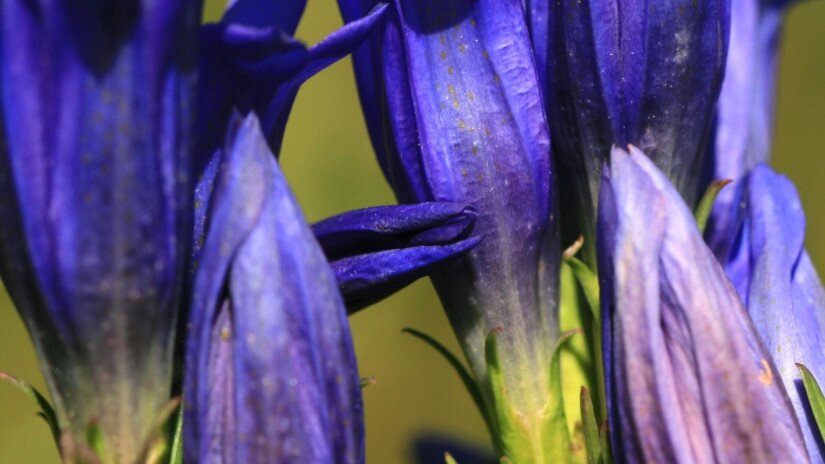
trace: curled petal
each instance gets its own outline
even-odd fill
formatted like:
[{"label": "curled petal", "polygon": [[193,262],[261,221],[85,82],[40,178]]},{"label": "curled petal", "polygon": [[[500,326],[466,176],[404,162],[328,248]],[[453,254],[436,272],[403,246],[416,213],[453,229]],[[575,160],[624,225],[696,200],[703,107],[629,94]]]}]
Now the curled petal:
[{"label": "curled petal", "polygon": [[474,237],[443,245],[415,246],[404,248],[372,252],[333,260],[331,264],[346,302],[350,314],[381,300],[412,283],[416,280],[431,273],[446,261],[459,256],[479,244],[479,238]]},{"label": "curled petal", "polygon": [[442,202],[432,202],[407,205],[373,207],[344,213],[322,221],[313,225],[313,231],[328,258],[333,259],[389,248],[401,248],[419,245],[435,245],[451,243],[467,236],[474,224],[477,214],[474,209],[458,203]]}]

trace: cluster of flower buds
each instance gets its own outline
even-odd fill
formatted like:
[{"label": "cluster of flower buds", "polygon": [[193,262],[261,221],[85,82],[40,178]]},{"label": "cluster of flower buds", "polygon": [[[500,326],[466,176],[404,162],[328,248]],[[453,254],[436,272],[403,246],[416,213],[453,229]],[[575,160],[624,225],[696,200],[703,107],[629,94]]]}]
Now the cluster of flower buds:
[{"label": "cluster of flower buds", "polygon": [[[787,1],[759,0],[337,0],[346,25],[313,47],[293,39],[306,0],[234,0],[217,23],[202,24],[199,0],[122,1],[2,0],[0,21],[0,275],[35,343],[55,408],[38,396],[67,463],[363,463],[365,456],[361,385],[347,317],[429,274],[469,367],[424,333],[411,331],[446,355],[461,377],[487,424],[498,459],[515,464],[577,462],[824,462],[825,403],[814,379],[825,379],[825,291],[804,247],[805,218],[794,185],[765,164],[769,161],[778,37]],[[351,52],[365,120],[380,167],[401,204],[361,209],[309,225],[278,164],[289,111],[303,82]],[[585,338],[578,363],[569,362],[569,343]]]}]

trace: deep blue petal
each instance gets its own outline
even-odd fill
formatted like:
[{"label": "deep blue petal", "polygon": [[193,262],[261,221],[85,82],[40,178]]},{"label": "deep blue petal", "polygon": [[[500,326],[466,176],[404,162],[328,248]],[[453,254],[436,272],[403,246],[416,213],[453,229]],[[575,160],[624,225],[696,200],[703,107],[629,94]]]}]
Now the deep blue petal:
[{"label": "deep blue petal", "polygon": [[334,271],[348,308],[350,314],[379,301],[389,296],[420,278],[430,274],[446,261],[457,257],[478,245],[480,238],[474,237],[443,245],[425,245],[371,252],[332,260],[331,265]]},{"label": "deep blue petal", "polygon": [[380,20],[386,5],[379,5],[364,17],[345,26],[317,45],[308,49],[290,37],[289,32],[278,28],[279,23],[266,23],[267,15],[251,20],[246,15],[231,14],[234,9],[243,3],[260,3],[256,0],[241,1],[232,6],[220,23],[205,26],[202,34],[203,42],[201,61],[201,85],[200,94],[203,100],[199,125],[203,137],[199,142],[199,158],[195,171],[200,173],[215,150],[222,142],[227,121],[234,110],[245,114],[253,111],[260,117],[273,153],[279,154],[287,117],[300,85],[312,76],[348,54],[362,43]]},{"label": "deep blue petal", "polygon": [[[483,240],[460,260],[448,263],[435,272],[433,279],[461,343],[477,376],[484,381],[486,368],[482,348],[487,332],[501,326],[508,335],[500,337],[503,368],[515,373],[506,380],[516,409],[538,410],[546,397],[550,353],[557,329],[555,310],[556,271],[551,192],[550,140],[544,117],[523,7],[521,0],[439,1],[398,1],[388,18],[381,45],[381,67],[383,73],[385,129],[393,149],[385,151],[385,172],[401,202],[444,201],[467,203],[479,212],[472,234]],[[516,371],[537,373],[529,379],[520,378]]]},{"label": "deep blue petal", "polygon": [[303,68],[277,88],[268,104],[265,111],[261,113],[262,125],[273,149],[277,153],[285,131],[288,114],[300,86],[308,79],[327,67],[348,55],[362,44],[379,23],[387,9],[387,3],[379,3],[367,15],[360,19],[351,22],[329,36],[321,42],[309,49],[309,60]]},{"label": "deep blue petal", "polygon": [[114,462],[135,460],[159,410],[168,399],[171,386],[171,351],[181,284],[191,236],[191,139],[193,135],[197,34],[201,2],[168,1],[72,2],[9,0],[0,5],[0,28],[3,140],[0,184],[2,216],[3,279],[34,339],[62,424],[84,441],[89,420],[96,419],[108,444],[112,443],[104,460]]},{"label": "deep blue petal", "polygon": [[604,179],[600,208],[599,243],[602,301],[610,329],[608,392],[615,454],[630,462],[807,462],[804,440],[777,371],[735,291],[699,233],[692,214],[664,174],[638,149],[632,148],[629,154],[617,148],[611,155],[610,172]]},{"label": "deep blue petal", "polygon": [[745,212],[737,245],[725,262],[728,275],[745,302],[755,326],[775,362],[798,416],[813,460],[822,462],[821,442],[816,424],[807,418],[805,394],[796,387],[801,378],[794,363],[804,363],[818,379],[825,378],[825,291],[804,249],[805,218],[797,193],[790,180],[759,164],[742,183],[741,202]]},{"label": "deep blue petal", "polygon": [[363,463],[363,426],[359,380],[344,307],[334,276],[295,201],[264,138],[257,120],[252,114],[241,123],[233,122],[225,149],[226,157],[213,194],[208,230],[195,285],[187,358],[185,455],[188,462],[316,462]]},{"label": "deep blue petal", "polygon": [[584,233],[591,233],[602,165],[609,156],[611,145],[632,143],[642,148],[672,180],[689,202],[696,198],[705,151],[724,68],[729,21],[728,0],[682,0],[667,2],[624,0],[565,0],[554,2],[547,0],[527,0],[538,63],[547,67],[540,72],[546,76],[546,104],[548,119],[563,170],[573,192],[569,207],[571,217],[577,217]]},{"label": "deep blue petal", "polygon": [[313,232],[330,260],[389,248],[397,248],[421,245],[433,245],[446,244],[467,236],[475,221],[477,214],[473,209],[459,203],[439,202],[407,205],[373,207],[344,213],[322,221],[313,225]]}]

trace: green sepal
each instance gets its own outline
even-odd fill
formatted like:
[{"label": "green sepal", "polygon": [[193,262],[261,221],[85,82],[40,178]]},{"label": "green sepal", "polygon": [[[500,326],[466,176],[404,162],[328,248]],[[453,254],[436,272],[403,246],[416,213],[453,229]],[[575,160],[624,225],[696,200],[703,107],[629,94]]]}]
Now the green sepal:
[{"label": "green sepal", "polygon": [[106,448],[103,433],[99,425],[96,421],[92,421],[87,426],[85,435],[86,443],[91,451],[98,457],[106,456]]},{"label": "green sepal", "polygon": [[172,437],[172,441],[169,449],[168,462],[170,464],[183,464],[183,434],[182,436],[183,424],[184,408],[182,403],[177,412]]},{"label": "green sepal", "polygon": [[427,334],[411,328],[404,328],[401,332],[409,334],[423,341],[441,355],[450,365],[457,374],[481,414],[490,434],[494,440],[497,436],[497,429],[493,420],[488,412],[480,389],[474,378],[457,357],[448,349],[442,344]]},{"label": "green sepal", "polygon": [[574,256],[580,248],[583,240],[580,238],[574,245],[565,250],[563,256],[562,271],[568,268],[572,271],[590,310],[591,322],[587,328],[587,338],[590,344],[590,357],[592,364],[590,375],[591,386],[596,392],[594,413],[597,418],[605,419],[606,415],[605,409],[606,405],[604,373],[602,354],[602,331],[600,301],[600,287],[597,273],[579,259]]},{"label": "green sepal", "polygon": [[171,436],[174,443],[174,431],[178,424],[179,416],[175,413],[180,411],[181,407],[181,397],[175,397],[166,404],[158,414],[153,427],[137,462],[147,464],[158,464],[171,462],[171,455],[172,449],[169,439]]},{"label": "green sepal", "polygon": [[610,444],[609,437],[608,423],[605,419],[601,424],[599,428],[599,432],[600,442],[602,454],[602,460],[603,464],[613,464],[612,452]]},{"label": "green sepal", "polygon": [[445,452],[444,457],[445,464],[458,464],[456,460],[454,458],[449,452]]},{"label": "green sepal", "polygon": [[59,423],[54,409],[48,400],[35,388],[26,382],[5,372],[0,371],[0,380],[3,380],[13,385],[34,401],[39,406],[40,410],[36,414],[46,422],[50,429],[56,446],[60,448],[61,435]]},{"label": "green sepal", "polygon": [[573,461],[573,450],[571,444],[571,439],[567,425],[567,420],[564,408],[564,402],[561,363],[561,354],[566,343],[575,335],[583,333],[582,329],[572,329],[561,333],[554,347],[550,365],[549,419],[545,424],[543,432],[543,439],[548,451],[548,463],[564,463]]},{"label": "green sepal", "polygon": [[563,402],[560,369],[560,359],[561,347],[571,336],[581,332],[578,328],[561,334],[554,348],[550,363],[550,372],[548,400],[542,411],[531,417],[518,414],[509,407],[510,402],[504,382],[499,356],[498,335],[502,330],[497,328],[489,333],[485,342],[485,353],[489,383],[496,414],[499,433],[497,444],[506,459],[514,463],[566,463],[572,460],[572,450]]},{"label": "green sepal", "polygon": [[701,199],[695,211],[694,216],[700,232],[704,233],[711,212],[715,201],[720,191],[733,181],[729,179],[721,179],[713,182],[707,189]]},{"label": "green sepal", "polygon": [[803,383],[807,396],[810,407],[818,427],[821,437],[825,440],[825,398],[816,379],[810,371],[802,363],[796,363],[801,374]]},{"label": "green sepal", "polygon": [[600,321],[601,317],[600,310],[600,289],[597,274],[583,262],[574,256],[565,257],[564,263],[569,265],[575,276],[584,295],[592,316],[595,321]]},{"label": "green sepal", "polygon": [[603,462],[602,455],[601,436],[600,438],[599,427],[595,415],[591,398],[588,389],[582,385],[580,396],[582,425],[587,455],[587,462],[590,464],[599,464]]}]

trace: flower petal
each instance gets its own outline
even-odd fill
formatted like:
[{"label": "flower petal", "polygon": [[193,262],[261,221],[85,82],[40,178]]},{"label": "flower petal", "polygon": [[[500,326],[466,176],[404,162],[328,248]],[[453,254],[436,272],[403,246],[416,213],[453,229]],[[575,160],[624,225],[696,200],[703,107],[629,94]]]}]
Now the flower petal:
[{"label": "flower petal", "polygon": [[822,443],[817,426],[808,412],[806,394],[799,388],[800,376],[795,363],[805,364],[817,379],[825,379],[825,290],[804,248],[805,218],[799,198],[791,182],[764,165],[757,165],[742,183],[740,203],[744,214],[736,244],[725,262],[728,274],[745,302],[755,326],[778,368],[779,373],[797,413],[812,459],[822,461]]},{"label": "flower petal", "polygon": [[807,462],[804,442],[788,398],[771,361],[742,304],[713,255],[705,245],[690,212],[664,174],[637,148],[628,153],[616,148],[611,155],[610,172],[605,176],[600,204],[599,235],[600,266],[606,326],[606,354],[608,391],[615,456],[625,456],[628,462]]},{"label": "flower petal", "polygon": [[171,385],[172,344],[191,231],[191,138],[193,134],[197,36],[200,2],[168,1],[77,2],[9,0],[0,5],[0,84],[2,88],[3,147],[1,152],[2,272],[4,281],[33,337],[63,426],[85,443],[88,424],[95,418],[109,454],[100,458],[110,463],[136,460],[160,409],[168,402]]}]

